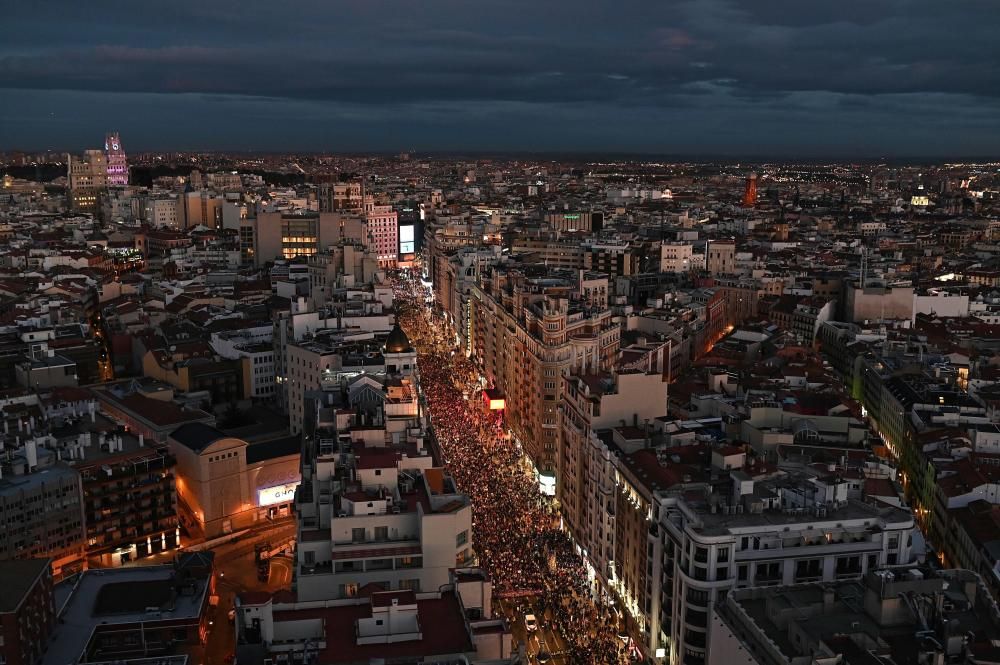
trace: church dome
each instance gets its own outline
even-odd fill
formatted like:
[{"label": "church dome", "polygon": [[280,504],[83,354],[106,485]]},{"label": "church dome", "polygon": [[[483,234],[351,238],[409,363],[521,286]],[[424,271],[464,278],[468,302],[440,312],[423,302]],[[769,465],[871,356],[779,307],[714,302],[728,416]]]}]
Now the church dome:
[{"label": "church dome", "polygon": [[385,348],[385,352],[390,353],[404,353],[412,350],[408,337],[398,324],[396,324],[386,339]]}]

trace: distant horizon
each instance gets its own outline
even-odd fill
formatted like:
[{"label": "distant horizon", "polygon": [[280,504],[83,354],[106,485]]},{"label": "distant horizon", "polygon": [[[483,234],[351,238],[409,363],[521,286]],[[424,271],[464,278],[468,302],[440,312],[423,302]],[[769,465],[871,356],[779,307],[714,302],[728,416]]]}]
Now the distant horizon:
[{"label": "distant horizon", "polygon": [[[1000,164],[1000,155],[917,155],[913,154],[844,156],[803,154],[798,156],[777,154],[706,152],[702,153],[611,150],[573,150],[451,149],[429,150],[383,149],[367,150],[267,149],[259,150],[237,149],[219,149],[129,148],[128,137],[122,134],[122,144],[128,156],[166,154],[224,156],[281,156],[286,155],[339,158],[394,157],[406,153],[417,159],[496,159],[515,160],[525,158],[549,160],[555,162],[588,162],[599,161],[680,164],[711,164],[730,165],[736,163],[764,164],[831,165],[870,165],[883,164],[897,166],[939,165],[960,163],[975,164]],[[104,149],[97,143],[91,146],[71,148],[40,148],[0,147],[0,154],[9,155],[14,152],[28,154],[82,154],[83,150]]]}]

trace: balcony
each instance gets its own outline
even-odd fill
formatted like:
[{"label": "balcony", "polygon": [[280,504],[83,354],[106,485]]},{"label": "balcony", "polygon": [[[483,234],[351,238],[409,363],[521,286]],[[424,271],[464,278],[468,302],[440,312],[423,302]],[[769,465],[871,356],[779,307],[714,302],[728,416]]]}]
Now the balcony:
[{"label": "balcony", "polygon": [[299,574],[303,576],[314,575],[324,575],[333,573],[333,562],[331,561],[312,564],[304,564],[299,567]]}]

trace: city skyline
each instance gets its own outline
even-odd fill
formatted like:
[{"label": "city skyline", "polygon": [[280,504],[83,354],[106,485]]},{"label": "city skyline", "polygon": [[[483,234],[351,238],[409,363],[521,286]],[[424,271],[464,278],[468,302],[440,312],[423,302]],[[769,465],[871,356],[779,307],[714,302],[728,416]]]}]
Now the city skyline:
[{"label": "city skyline", "polygon": [[7,102],[0,114],[0,149],[81,150],[111,127],[129,137],[130,150],[297,151],[583,152],[790,158],[986,157],[1000,149],[1000,109],[995,94],[998,75],[988,56],[997,12],[985,2],[948,6],[932,3],[839,3],[836,9],[789,6],[777,1],[746,7],[722,0],[699,3],[548,5],[544,12],[514,1],[473,8],[446,2],[415,6],[382,3],[257,7],[251,11],[179,2],[169,17],[136,6],[95,13],[68,6],[55,23],[28,6],[13,7],[6,13],[10,29],[0,50],[0,84]]}]

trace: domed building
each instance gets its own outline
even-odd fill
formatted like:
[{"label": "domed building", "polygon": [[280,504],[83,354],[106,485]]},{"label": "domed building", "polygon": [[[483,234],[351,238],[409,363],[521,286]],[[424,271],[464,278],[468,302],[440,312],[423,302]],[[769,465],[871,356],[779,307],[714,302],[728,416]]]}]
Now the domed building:
[{"label": "domed building", "polygon": [[407,336],[397,323],[386,338],[383,352],[387,374],[401,374],[405,376],[412,374],[416,367],[417,355]]},{"label": "domed building", "polygon": [[413,350],[408,337],[397,323],[391,331],[388,336],[385,343],[385,353],[390,354],[394,354],[412,352]]}]

